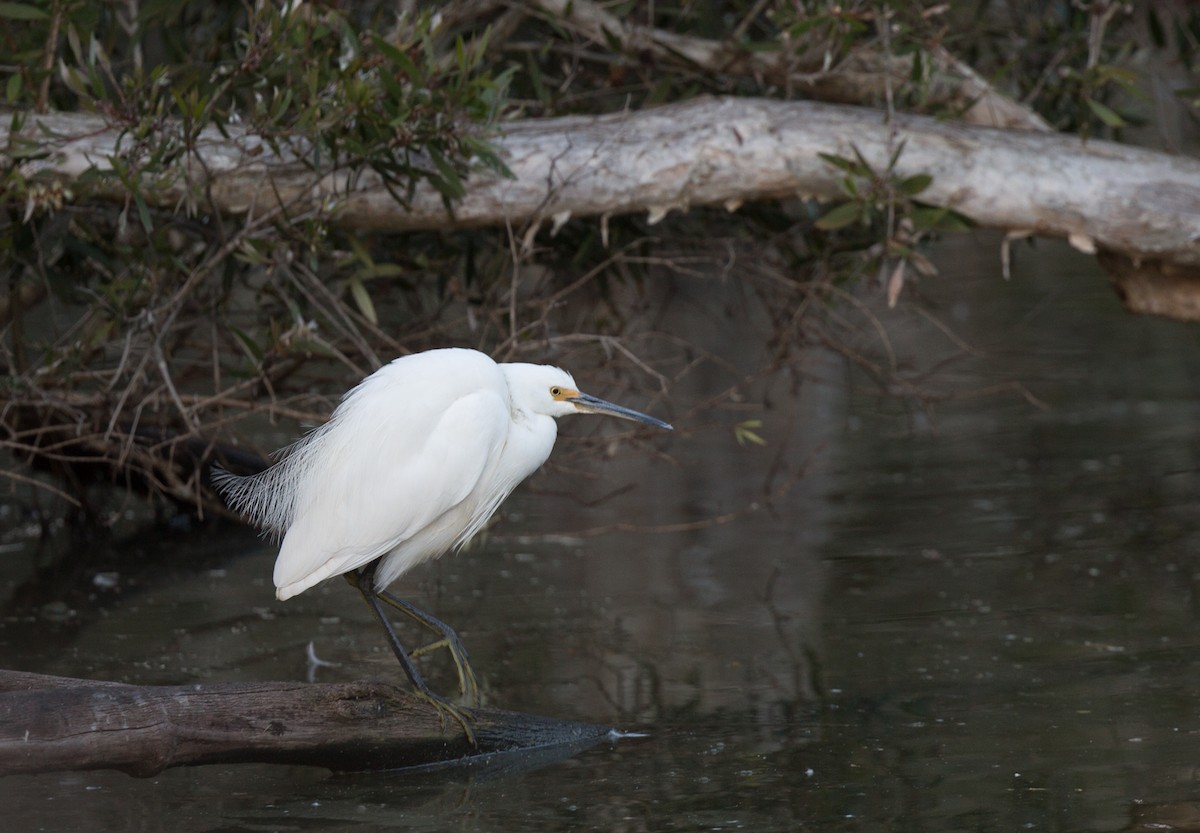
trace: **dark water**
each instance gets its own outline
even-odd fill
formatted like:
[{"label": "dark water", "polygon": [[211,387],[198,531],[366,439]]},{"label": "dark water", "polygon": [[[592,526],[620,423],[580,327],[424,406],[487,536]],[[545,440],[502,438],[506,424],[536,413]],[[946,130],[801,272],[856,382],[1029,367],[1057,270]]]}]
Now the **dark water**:
[{"label": "dark water", "polygon": [[[918,407],[880,396],[874,384],[829,355],[813,354],[798,395],[792,378],[767,382],[761,401],[697,418],[696,428],[677,417],[719,381],[700,374],[671,392],[679,430],[670,439],[623,446],[611,461],[571,454],[572,438],[606,428],[564,423],[560,464],[519,491],[485,541],[412,574],[398,589],[460,628],[492,705],[650,733],[528,771],[337,776],[315,769],[248,765],[175,770],[144,781],[105,771],[0,780],[0,805],[19,830],[677,830],[1094,830],[1195,828],[1200,817],[1200,603],[1200,446],[1197,329],[1123,314],[1088,258],[1045,244],[1008,284],[997,276],[993,246],[942,250],[943,277],[923,285],[927,308],[971,343],[971,355],[915,310],[886,313],[899,372],[935,397]],[[60,556],[73,545],[64,531],[42,545],[16,530],[6,537],[0,577],[10,598],[0,632],[0,663],[9,668],[146,683],[306,678],[305,645],[336,665],[314,671],[322,682],[396,673],[364,608],[336,581],[282,605],[273,600],[269,578],[273,552],[244,529],[207,528],[93,540],[76,568]],[[767,445],[737,444],[732,425],[750,417]],[[743,337],[713,325],[712,343]],[[29,583],[38,565],[60,580]],[[44,585],[82,589],[37,596]]]}]

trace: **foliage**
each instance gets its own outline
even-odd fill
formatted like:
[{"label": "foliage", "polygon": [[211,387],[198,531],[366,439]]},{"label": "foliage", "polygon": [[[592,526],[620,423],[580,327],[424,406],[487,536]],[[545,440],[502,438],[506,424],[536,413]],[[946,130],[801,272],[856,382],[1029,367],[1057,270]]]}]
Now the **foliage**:
[{"label": "foliage", "polygon": [[[920,244],[936,232],[970,228],[969,221],[951,209],[923,204],[916,198],[933,183],[928,173],[900,177],[894,171],[905,147],[902,140],[894,147],[886,170],[878,173],[856,149],[854,159],[831,154],[820,154],[824,160],[844,173],[842,188],[847,200],[828,211],[814,223],[816,229],[829,232],[840,231],[855,223],[869,234],[864,250],[870,262],[887,281],[888,306],[895,306],[910,264],[920,275],[931,276],[937,273],[932,264],[919,250]],[[870,241],[879,240],[882,234],[882,243],[876,244]]]},{"label": "foliage", "polygon": [[[201,179],[174,216],[151,209],[144,193],[177,181],[190,182],[189,153],[209,130],[257,137],[274,150],[304,161],[315,181],[333,171],[374,172],[400,202],[422,181],[432,184],[449,205],[463,194],[463,178],[474,163],[504,171],[486,141],[486,129],[504,105],[508,72],[481,66],[488,39],[436,43],[430,13],[413,19],[350,15],[330,5],[147,4],[135,21],[124,17],[132,5],[56,1],[44,6],[0,4],[0,23],[20,62],[4,87],[11,105],[96,110],[123,129],[120,152],[108,160],[111,170],[89,170],[68,190],[26,175],[38,148],[14,145],[4,152],[0,183],[0,237],[9,292],[0,317],[9,327],[4,441],[10,449],[58,469],[106,459],[135,482],[187,502],[203,493],[195,474],[179,476],[172,437],[202,435],[202,424],[219,432],[218,406],[253,411],[257,400],[316,355],[329,356],[361,373],[379,363],[378,350],[397,351],[399,345],[380,331],[369,283],[402,278],[406,264],[377,261],[363,244],[331,229],[329,212],[280,210],[234,225],[208,208]],[[116,189],[128,196],[117,209],[87,198]],[[446,300],[443,287],[422,301],[436,308]],[[315,422],[325,407],[316,404],[310,415]]]},{"label": "foliage", "polygon": [[[767,339],[779,361],[808,340],[832,345],[857,328],[833,308],[882,286],[890,303],[916,275],[931,273],[922,248],[939,233],[962,226],[961,217],[922,203],[929,177],[895,175],[902,142],[883,171],[855,155],[824,155],[843,175],[844,203],[833,207],[793,201],[744,208],[736,215],[698,210],[656,226],[635,215],[566,226],[549,237],[521,228],[372,238],[337,226],[335,206],[295,206],[235,219],[217,213],[190,166],[195,145],[214,133],[253,137],[271,151],[304,161],[314,185],[332,171],[378,178],[402,204],[421,182],[433,186],[452,211],[476,166],[505,173],[487,141],[489,128],[506,117],[610,112],[710,93],[836,97],[841,70],[874,69],[883,80],[873,102],[887,110],[956,118],[968,102],[947,94],[937,69],[941,50],[950,49],[1061,127],[1093,135],[1137,123],[1128,105],[1135,20],[1116,2],[965,4],[808,0],[636,3],[450,2],[398,17],[391,3],[21,0],[0,3],[3,95],[15,115],[40,109],[96,111],[124,131],[110,170],[90,170],[70,185],[40,180],[29,163],[48,151],[31,142],[0,149],[0,321],[4,331],[0,439],[18,463],[51,468],[76,502],[95,475],[200,506],[209,499],[196,463],[217,451],[228,456],[247,427],[287,419],[277,444],[294,435],[294,422],[320,422],[334,393],[396,353],[448,342],[473,344],[506,356],[585,342],[601,355],[635,344],[648,277],[729,274],[733,257],[773,328]],[[1159,47],[1192,60],[1194,21],[1150,12]],[[188,194],[172,212],[156,208],[145,195],[182,181]],[[607,17],[599,35],[562,12],[585,7]],[[753,419],[726,426],[739,444],[760,444]],[[671,364],[681,374],[698,359],[667,336]],[[678,38],[717,45],[710,65],[691,57]],[[665,387],[668,376],[632,351],[628,357]],[[25,481],[31,469],[12,467],[9,480]]]},{"label": "foliage", "polygon": [[[1137,17],[1133,14],[1134,4],[1095,0],[1091,2],[1057,3],[964,4],[955,14],[954,27],[960,32],[951,44],[977,69],[1006,81],[1017,99],[1028,102],[1057,129],[1085,136],[1115,132],[1142,120],[1122,102],[1137,94],[1134,54],[1140,48]],[[1158,17],[1151,3],[1137,13],[1146,16],[1152,30]]]}]

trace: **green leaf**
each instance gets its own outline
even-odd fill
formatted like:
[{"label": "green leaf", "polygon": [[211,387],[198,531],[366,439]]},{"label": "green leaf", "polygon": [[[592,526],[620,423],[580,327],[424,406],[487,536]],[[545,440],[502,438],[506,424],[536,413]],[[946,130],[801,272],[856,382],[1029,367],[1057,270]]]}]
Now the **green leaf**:
[{"label": "green leaf", "polygon": [[81,98],[87,99],[89,96],[84,78],[74,67],[64,65],[60,65],[60,73],[63,81],[70,90]]},{"label": "green leaf", "polygon": [[818,153],[819,157],[826,162],[831,165],[852,174],[860,174],[861,172],[853,161],[837,155],[824,153]]},{"label": "green leaf", "polygon": [[4,18],[12,20],[20,20],[31,21],[48,19],[49,16],[47,12],[39,8],[21,3],[7,2],[0,2],[0,18]]},{"label": "green leaf", "polygon": [[1098,118],[1106,125],[1113,128],[1117,128],[1127,126],[1127,123],[1120,115],[1110,108],[1091,98],[1085,98],[1086,102],[1094,115]]},{"label": "green leaf", "polygon": [[903,194],[910,197],[921,193],[927,189],[933,181],[933,177],[926,173],[920,173],[906,178],[897,183],[897,189]]},{"label": "green leaf", "polygon": [[457,66],[460,74],[466,75],[468,71],[468,61],[462,36],[456,37],[454,46]]},{"label": "green leaf", "polygon": [[515,175],[497,154],[489,143],[474,136],[464,135],[461,139],[462,144],[474,157],[478,159],[489,169],[501,176],[508,179],[515,179]]},{"label": "green leaf", "polygon": [[362,281],[357,277],[353,277],[349,279],[349,288],[352,296],[361,313],[373,324],[378,325],[378,317],[372,301]]},{"label": "green leaf", "polygon": [[423,78],[423,75],[405,53],[376,34],[373,39],[376,46],[384,56],[411,80],[415,82]]},{"label": "green leaf", "polygon": [[230,331],[243,349],[254,365],[257,366],[261,364],[263,357],[263,350],[248,335],[238,328],[230,326]]},{"label": "green leaf", "polygon": [[374,260],[367,249],[356,236],[350,235],[345,239],[351,249],[355,258],[369,268],[374,267]]},{"label": "green leaf", "polygon": [[824,23],[823,19],[815,16],[811,16],[799,20],[788,29],[789,36],[794,40],[801,40],[800,36],[808,34],[811,30]]},{"label": "green leaf", "polygon": [[862,218],[862,208],[858,203],[848,202],[837,206],[818,219],[815,224],[816,228],[828,231],[842,228]]},{"label": "green leaf", "polygon": [[734,436],[739,445],[744,445],[747,443],[763,446],[767,444],[765,439],[754,430],[762,427],[762,420],[753,419],[741,422],[734,426]]},{"label": "green leaf", "polygon": [[532,52],[527,52],[525,57],[526,65],[525,77],[532,87],[534,99],[541,104],[549,106],[551,102],[551,95],[544,81],[540,67]]},{"label": "green leaf", "polygon": [[[389,101],[397,103],[405,101],[406,97],[405,91],[403,87],[396,79],[394,73],[386,72],[381,72],[378,77],[387,95]],[[403,123],[407,118],[408,114],[404,113],[397,126]]]},{"label": "green leaf", "polygon": [[967,231],[975,226],[966,216],[947,208],[918,205],[912,209],[911,215],[915,229],[919,231],[937,230],[942,231]]},{"label": "green leaf", "polygon": [[6,84],[6,100],[11,104],[16,103],[22,87],[22,78],[20,72],[16,72],[10,76]]},{"label": "green leaf", "polygon": [[1096,67],[1095,72],[1097,78],[1102,84],[1111,81],[1128,90],[1136,84],[1139,76],[1137,72],[1129,68],[1107,64]]},{"label": "green leaf", "polygon": [[356,272],[356,277],[364,281],[373,279],[382,278],[399,277],[404,275],[405,271],[403,267],[398,264],[390,263],[377,263]]},{"label": "green leaf", "polygon": [[146,232],[149,233],[153,231],[153,224],[149,208],[141,194],[135,190],[133,195],[137,208],[140,220]]},{"label": "green leaf", "polygon": [[[431,183],[447,198],[458,199],[465,195],[465,189],[457,172],[441,153],[431,147],[428,151],[431,160],[438,171],[440,178],[429,176]],[[439,178],[443,184],[440,188],[438,182]]]},{"label": "green leaf", "polygon": [[[852,149],[859,166],[864,176],[873,175],[874,172],[868,161],[863,155],[856,145],[852,145]],[[889,169],[894,166],[896,158],[898,158],[899,154],[903,149],[903,140],[895,150],[891,161],[889,164]]]}]

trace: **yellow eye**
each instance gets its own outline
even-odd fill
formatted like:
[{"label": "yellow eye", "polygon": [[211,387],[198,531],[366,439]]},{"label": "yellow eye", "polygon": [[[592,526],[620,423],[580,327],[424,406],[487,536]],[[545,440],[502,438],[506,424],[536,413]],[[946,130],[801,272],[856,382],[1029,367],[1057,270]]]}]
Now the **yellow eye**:
[{"label": "yellow eye", "polygon": [[555,386],[550,387],[550,393],[552,397],[557,399],[562,395],[563,391],[562,387]]}]

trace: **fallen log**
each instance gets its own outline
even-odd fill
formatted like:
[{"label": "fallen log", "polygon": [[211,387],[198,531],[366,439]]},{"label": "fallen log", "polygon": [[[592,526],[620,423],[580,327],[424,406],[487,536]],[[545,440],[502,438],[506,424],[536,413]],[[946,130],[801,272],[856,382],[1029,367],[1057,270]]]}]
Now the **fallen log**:
[{"label": "fallen log", "polygon": [[146,777],[173,766],[256,762],[318,766],[341,772],[474,764],[554,751],[564,757],[616,736],[610,728],[493,709],[464,709],[475,743],[468,738],[461,724],[407,689],[381,682],[317,684],[282,682],[141,686],[0,670],[0,775],[67,770],[112,769]]},{"label": "fallen log", "polygon": [[[262,138],[228,125],[224,135],[212,127],[190,144],[192,161],[142,195],[149,204],[256,216],[266,212],[331,211],[337,224],[362,230],[399,231],[518,224],[527,240],[546,223],[555,229],[572,218],[645,211],[653,222],[671,211],[716,204],[732,210],[745,202],[798,196],[842,200],[845,172],[828,161],[827,154],[850,158],[859,153],[878,175],[900,180],[922,174],[933,178],[921,201],[955,210],[981,226],[1063,238],[1087,252],[1112,252],[1138,264],[1162,264],[1188,276],[1200,263],[1200,161],[1108,142],[1047,133],[974,127],[856,107],[745,98],[704,98],[642,111],[595,116],[520,120],[501,124],[491,142],[513,177],[478,170],[468,181],[466,195],[448,211],[440,194],[426,183],[417,185],[407,206],[400,204],[371,171],[336,169],[316,178],[299,144],[276,155]],[[18,139],[0,125],[0,146],[38,147],[45,155],[22,164],[26,174],[68,183],[86,172],[111,168],[110,159],[126,152],[121,129],[90,113],[27,115]],[[1161,305],[1144,299],[1140,308],[1179,318],[1192,318],[1200,283],[1189,278],[1182,292],[1177,284]],[[125,200],[128,195],[114,177],[110,197]],[[889,160],[903,142],[903,150],[889,171]]]}]

